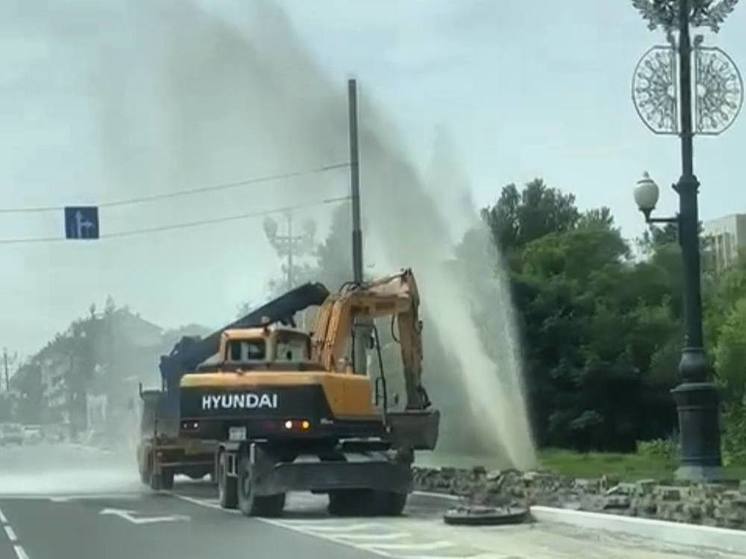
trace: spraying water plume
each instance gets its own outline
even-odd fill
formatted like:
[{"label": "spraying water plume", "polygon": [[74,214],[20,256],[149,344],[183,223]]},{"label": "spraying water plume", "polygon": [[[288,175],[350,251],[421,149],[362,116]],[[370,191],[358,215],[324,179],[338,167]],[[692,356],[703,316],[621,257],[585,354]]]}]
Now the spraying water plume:
[{"label": "spraying water plume", "polygon": [[[108,4],[98,8],[102,28],[88,36],[77,54],[95,124],[94,145],[109,198],[146,194],[167,185],[191,186],[347,161],[347,118],[343,84],[331,83],[308,55],[282,10],[269,0],[237,4],[230,14],[194,3],[142,0]],[[381,111],[374,109],[361,82],[360,132],[362,197],[367,255],[388,268],[412,267],[419,279],[427,322],[453,366],[426,370],[425,383],[439,382],[464,392],[463,413],[447,415],[444,421],[477,434],[484,448],[516,467],[530,467],[535,459],[521,383],[521,367],[508,286],[492,264],[500,261],[487,235],[477,235],[468,275],[453,265],[461,235],[482,225],[468,199],[468,182],[458,178],[448,185],[425,179],[408,159]],[[228,224],[217,230],[202,230],[186,239],[179,235],[163,235],[156,244],[145,238],[118,246],[116,254],[101,255],[99,283],[114,285],[122,281],[140,293],[132,304],[152,316],[147,305],[189,320],[201,320],[183,302],[187,300],[202,308],[215,307],[213,300],[193,301],[193,296],[220,275],[220,297],[241,293],[247,286],[241,270],[275,267],[270,247],[251,239],[261,238],[261,224]],[[252,209],[315,201],[347,193],[347,177],[339,173],[306,177],[248,192],[237,191],[210,198],[180,201],[178,208],[142,207],[137,216],[144,221],[176,216],[172,221],[186,221],[243,207]],[[132,217],[113,213],[105,217],[112,230]],[[45,32],[67,40],[68,27],[51,25]],[[489,332],[474,319],[486,310],[494,327]],[[193,284],[157,286],[176,274]],[[120,278],[119,270],[130,262],[139,273]],[[242,239],[240,258],[226,240]],[[71,21],[78,21],[81,9],[69,8]],[[53,261],[63,258],[50,251],[45,257]],[[454,214],[452,199],[459,200],[458,215]],[[130,299],[123,290],[120,299]]]}]

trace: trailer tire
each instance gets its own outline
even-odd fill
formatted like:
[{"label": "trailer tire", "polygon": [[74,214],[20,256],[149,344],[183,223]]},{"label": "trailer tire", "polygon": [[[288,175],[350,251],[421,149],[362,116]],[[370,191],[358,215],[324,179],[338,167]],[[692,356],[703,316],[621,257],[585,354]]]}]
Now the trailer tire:
[{"label": "trailer tire", "polygon": [[352,516],[366,516],[371,514],[369,497],[371,492],[364,490],[356,490],[347,489],[343,490],[335,490],[329,492],[329,500],[328,511],[331,515],[347,517]]},{"label": "trailer tire", "polygon": [[328,510],[331,515],[347,517],[352,516],[397,516],[401,515],[406,504],[408,494],[386,491],[358,489],[356,490],[338,490],[329,492],[329,505]]},{"label": "trailer tire", "polygon": [[156,491],[160,491],[162,488],[162,481],[161,476],[156,474],[151,472],[149,481],[149,485],[152,490]]},{"label": "trailer tire", "polygon": [[380,516],[401,516],[405,507],[408,495],[407,493],[401,493],[385,491],[374,491],[371,500],[373,504],[374,514]]},{"label": "trailer tire", "polygon": [[228,509],[236,509],[238,504],[237,485],[237,479],[227,475],[227,457],[225,451],[220,451],[217,460],[217,472],[216,472],[218,484],[219,502],[221,508]]},{"label": "trailer tire", "polygon": [[156,491],[173,489],[174,477],[174,473],[172,470],[162,469],[160,474],[156,474],[151,471],[149,484],[152,490]]},{"label": "trailer tire", "polygon": [[252,483],[252,469],[248,458],[245,454],[241,456],[238,467],[238,502],[239,508],[245,516],[277,517],[281,515],[284,509],[286,496],[282,493],[274,495],[260,496],[254,494]]},{"label": "trailer tire", "polygon": [[174,470],[164,469],[161,472],[161,488],[165,490],[172,490],[174,485]]},{"label": "trailer tire", "polygon": [[[150,484],[152,472],[152,457],[149,451],[144,459],[141,456],[140,467],[140,478],[142,483],[146,485]],[[145,463],[143,465],[143,459]]]}]

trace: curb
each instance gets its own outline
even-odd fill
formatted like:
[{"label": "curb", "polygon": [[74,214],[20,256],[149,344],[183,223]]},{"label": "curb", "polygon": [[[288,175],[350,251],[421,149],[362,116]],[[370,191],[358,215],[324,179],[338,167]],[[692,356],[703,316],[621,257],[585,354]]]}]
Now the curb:
[{"label": "curb", "polygon": [[572,510],[541,506],[531,506],[531,514],[538,522],[548,522],[568,524],[583,528],[605,530],[654,540],[674,545],[710,548],[735,553],[746,554],[746,531],[673,522],[667,521]]}]

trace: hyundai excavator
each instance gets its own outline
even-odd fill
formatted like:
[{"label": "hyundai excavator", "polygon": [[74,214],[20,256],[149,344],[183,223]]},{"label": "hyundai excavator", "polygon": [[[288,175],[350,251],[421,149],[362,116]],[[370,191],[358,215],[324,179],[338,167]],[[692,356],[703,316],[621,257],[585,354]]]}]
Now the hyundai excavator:
[{"label": "hyundai excavator", "polygon": [[[406,271],[365,284],[346,283],[338,293],[309,297],[285,308],[295,313],[317,305],[312,333],[297,329],[291,313],[264,315],[257,326],[224,329],[217,353],[180,378],[180,431],[181,437],[219,441],[214,461],[221,507],[238,508],[247,516],[276,516],[282,514],[287,491],[306,491],[328,494],[331,514],[400,515],[412,486],[411,468],[416,450],[433,450],[438,439],[439,412],[433,409],[422,384],[422,324],[419,318],[419,295],[412,271]],[[388,403],[386,364],[382,362],[376,319],[390,319],[391,332],[400,345],[401,368],[405,377],[406,406],[395,411]],[[378,354],[378,369],[373,375],[354,369],[356,346]],[[366,345],[355,343],[356,336],[365,336]]]},{"label": "hyundai excavator", "polygon": [[310,283],[292,290],[205,337],[184,337],[177,343],[169,354],[161,357],[160,365],[161,381],[160,389],[143,390],[140,386],[141,407],[140,436],[137,448],[137,458],[141,480],[155,490],[173,488],[175,474],[181,474],[197,479],[209,473],[214,477],[215,451],[218,442],[213,439],[198,439],[180,436],[179,399],[179,381],[183,375],[196,369],[198,365],[218,352],[221,336],[226,331],[232,331],[260,325],[263,319],[290,324],[295,313],[311,305],[320,305],[330,294],[322,284]]}]

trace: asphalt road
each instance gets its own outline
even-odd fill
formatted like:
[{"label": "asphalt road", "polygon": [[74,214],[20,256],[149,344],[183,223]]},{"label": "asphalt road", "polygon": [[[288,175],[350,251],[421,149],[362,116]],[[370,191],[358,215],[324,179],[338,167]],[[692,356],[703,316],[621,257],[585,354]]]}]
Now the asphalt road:
[{"label": "asphalt road", "polygon": [[85,447],[41,445],[19,449],[0,446],[0,559],[177,559],[239,557],[290,559],[321,559],[390,557],[404,559],[469,558],[478,559],[704,559],[733,559],[725,554],[682,548],[660,547],[654,542],[622,538],[609,534],[583,531],[560,525],[531,524],[485,528],[450,527],[442,524],[441,515],[453,503],[447,499],[418,494],[412,496],[404,517],[387,519],[342,519],[328,516],[325,497],[302,494],[290,495],[285,516],[280,519],[250,519],[218,507],[214,487],[206,483],[178,479],[175,491],[155,494],[139,485],[134,464],[129,454],[106,453]]}]

